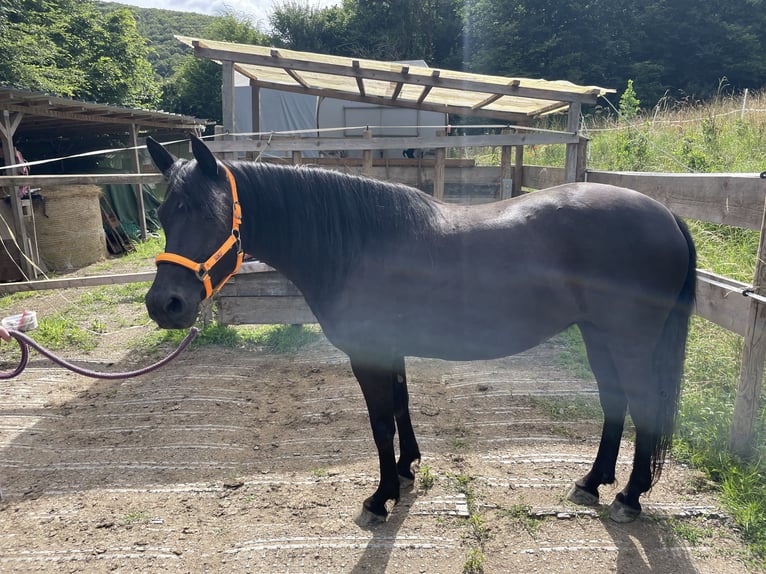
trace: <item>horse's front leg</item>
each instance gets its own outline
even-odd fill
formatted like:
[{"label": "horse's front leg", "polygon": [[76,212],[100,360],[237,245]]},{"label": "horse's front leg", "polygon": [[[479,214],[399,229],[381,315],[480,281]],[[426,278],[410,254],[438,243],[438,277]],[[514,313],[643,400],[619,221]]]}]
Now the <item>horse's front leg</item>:
[{"label": "horse's front leg", "polygon": [[404,488],[408,488],[413,485],[415,479],[412,468],[413,463],[420,461],[421,456],[412,425],[409,410],[409,397],[408,393],[404,358],[400,357],[394,364],[394,374],[395,378],[394,389],[394,400],[395,416],[400,445],[400,456],[397,464],[400,486]]},{"label": "horse's front leg", "polygon": [[356,361],[352,358],[351,363],[353,371],[361,387],[367,405],[373,436],[379,454],[380,482],[376,491],[364,501],[361,513],[355,520],[361,527],[380,522],[384,522],[388,513],[385,505],[388,500],[399,501],[399,481],[394,446],[395,425],[394,410],[394,383],[396,379],[395,374],[391,368],[382,367],[378,364]]}]

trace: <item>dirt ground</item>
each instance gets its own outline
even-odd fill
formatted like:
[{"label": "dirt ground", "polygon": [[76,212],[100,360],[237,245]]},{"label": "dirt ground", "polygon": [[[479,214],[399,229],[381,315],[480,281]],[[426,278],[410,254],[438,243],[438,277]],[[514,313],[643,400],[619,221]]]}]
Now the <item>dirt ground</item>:
[{"label": "dirt ground", "polygon": [[[264,351],[204,346],[185,353],[163,370],[133,379],[100,382],[67,372],[34,354],[29,368],[17,379],[0,383],[0,572],[188,572],[373,573],[521,572],[718,573],[754,572],[739,536],[708,483],[698,473],[672,462],[657,487],[644,499],[645,513],[633,524],[615,524],[599,508],[577,507],[564,500],[571,483],[588,470],[597,449],[600,422],[587,407],[597,397],[593,381],[579,380],[558,365],[559,348],[552,342],[516,357],[486,362],[461,363],[408,359],[412,416],[423,455],[420,479],[393,510],[387,523],[365,531],[352,518],[377,483],[377,457],[360,391],[345,357],[322,339],[294,355],[275,355]],[[148,324],[106,334],[96,351],[68,358],[99,370],[126,370],[149,362],[130,350],[130,342],[154,329]],[[633,445],[625,441],[618,464],[619,483],[626,483]],[[620,486],[602,489],[603,503],[609,503]],[[43,298],[19,303],[45,312]]]}]

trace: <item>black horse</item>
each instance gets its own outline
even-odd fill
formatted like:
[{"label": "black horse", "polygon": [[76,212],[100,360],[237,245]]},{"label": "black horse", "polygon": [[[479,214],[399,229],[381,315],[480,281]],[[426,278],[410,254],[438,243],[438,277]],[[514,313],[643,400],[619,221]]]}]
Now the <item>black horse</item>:
[{"label": "black horse", "polygon": [[[361,521],[386,520],[386,501],[399,499],[400,485],[413,480],[412,464],[421,458],[409,414],[404,356],[415,356],[459,360],[488,359],[511,355],[532,347],[572,325],[579,326],[598,385],[604,418],[601,442],[592,470],[575,483],[568,497],[579,504],[598,504],[598,486],[612,483],[627,410],[637,430],[631,477],[611,506],[611,517],[621,522],[635,519],[642,509],[638,498],[658,480],[671,441],[677,410],[689,320],[694,305],[696,253],[686,225],[663,205],[633,190],[591,183],[571,183],[501,202],[472,206],[445,204],[413,188],[319,169],[217,160],[201,140],[193,138],[194,161],[177,160],[153,139],[146,140],[151,157],[168,181],[168,193],[158,213],[166,235],[166,252],[158,257],[158,273],[145,299],[150,316],[163,328],[187,328],[195,322],[200,302],[218,289],[238,266],[242,249],[279,270],[300,289],[328,339],[347,354],[366,401],[380,464],[380,484],[364,502]],[[399,461],[395,458],[394,435],[399,430]]]}]

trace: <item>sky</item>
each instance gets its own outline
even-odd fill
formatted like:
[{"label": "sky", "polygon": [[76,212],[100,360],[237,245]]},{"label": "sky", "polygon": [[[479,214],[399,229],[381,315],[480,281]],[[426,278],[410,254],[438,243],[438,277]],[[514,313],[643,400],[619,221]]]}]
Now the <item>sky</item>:
[{"label": "sky", "polygon": [[[265,24],[274,4],[281,4],[283,0],[163,0],[159,2],[155,0],[105,0],[109,1],[116,1],[122,4],[132,5],[147,8],[158,8],[211,15],[218,15],[224,12],[227,8],[251,17],[254,24]],[[341,4],[341,0],[303,0],[309,5],[322,7]]]}]

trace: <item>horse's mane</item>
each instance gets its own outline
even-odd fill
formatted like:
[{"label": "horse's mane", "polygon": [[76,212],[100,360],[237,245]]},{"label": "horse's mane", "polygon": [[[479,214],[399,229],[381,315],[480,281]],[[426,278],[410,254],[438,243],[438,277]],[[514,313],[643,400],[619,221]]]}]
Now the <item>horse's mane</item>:
[{"label": "horse's mane", "polygon": [[[281,249],[289,251],[289,258],[297,263],[302,260],[316,270],[320,265],[332,263],[334,274],[342,274],[360,256],[393,239],[416,240],[434,228],[440,216],[438,202],[426,194],[406,186],[305,166],[296,167],[262,163],[234,162],[231,166],[239,178],[244,179],[241,195],[243,204],[252,202],[252,209],[256,210],[258,223],[266,228],[257,230],[260,237],[266,237]],[[243,225],[247,225],[248,213],[243,213]],[[243,197],[245,193],[252,194],[248,200]]]}]

